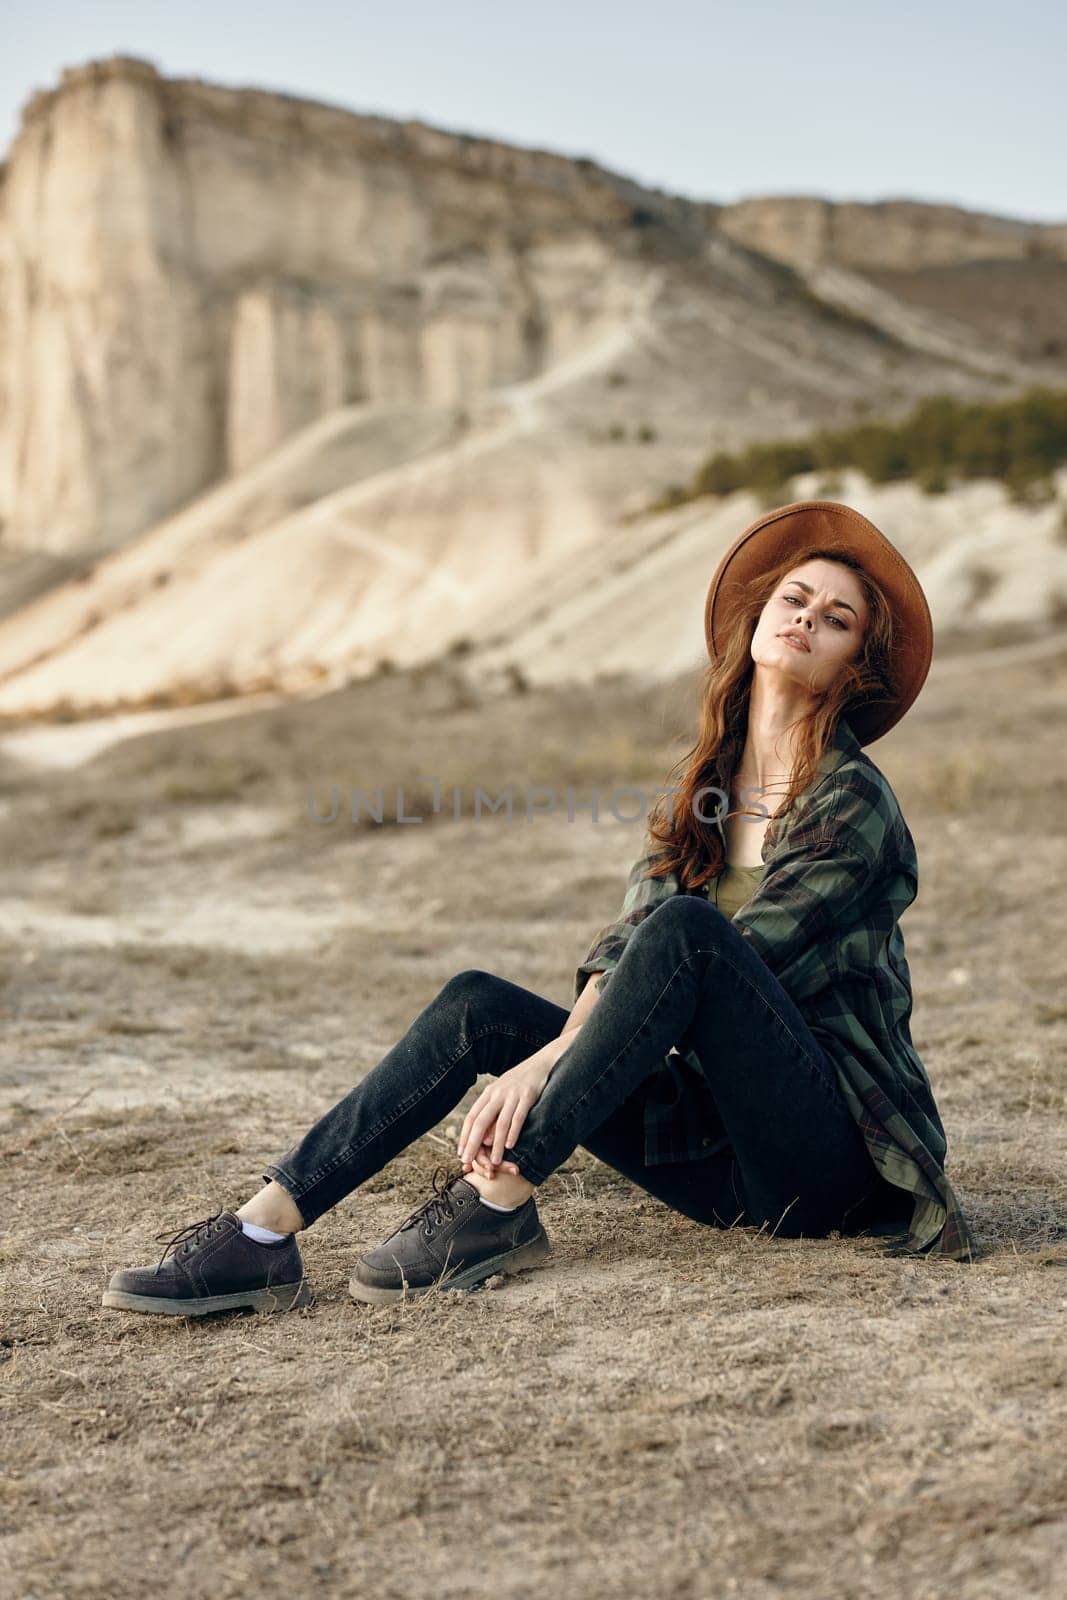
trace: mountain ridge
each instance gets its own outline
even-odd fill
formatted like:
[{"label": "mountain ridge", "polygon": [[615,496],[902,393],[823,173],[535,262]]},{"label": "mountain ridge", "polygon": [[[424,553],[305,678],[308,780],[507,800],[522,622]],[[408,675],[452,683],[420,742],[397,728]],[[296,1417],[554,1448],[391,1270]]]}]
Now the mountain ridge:
[{"label": "mountain ridge", "polygon": [[[444,651],[540,575],[579,562],[595,583],[631,516],[711,453],[869,415],[895,417],[929,394],[998,398],[1041,382],[1067,384],[1064,273],[1054,226],[965,224],[955,263],[874,269],[856,255],[879,228],[897,228],[892,251],[930,264],[953,230],[943,207],[870,212],[823,202],[770,200],[723,207],[649,190],[595,163],[252,90],[163,78],[149,63],[120,58],[73,69],[28,106],[0,196],[0,714],[21,717],[79,705],[138,703],[333,680]],[[983,289],[993,272],[1012,313],[991,312]]]}]

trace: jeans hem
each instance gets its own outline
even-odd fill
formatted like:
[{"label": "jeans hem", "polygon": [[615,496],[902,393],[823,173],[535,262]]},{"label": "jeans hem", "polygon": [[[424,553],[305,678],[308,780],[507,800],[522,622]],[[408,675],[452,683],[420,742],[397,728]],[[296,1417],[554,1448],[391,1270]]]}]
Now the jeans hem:
[{"label": "jeans hem", "polygon": [[505,1159],[510,1160],[518,1167],[520,1175],[537,1188],[546,1181],[548,1174],[542,1173],[533,1165],[525,1155],[520,1155],[512,1150],[505,1153]]}]

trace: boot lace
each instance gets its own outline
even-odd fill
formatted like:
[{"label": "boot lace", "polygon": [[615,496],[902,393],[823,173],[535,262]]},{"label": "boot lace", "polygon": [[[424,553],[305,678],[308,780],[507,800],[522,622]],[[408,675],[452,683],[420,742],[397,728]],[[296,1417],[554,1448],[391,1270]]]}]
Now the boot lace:
[{"label": "boot lace", "polygon": [[[453,1172],[446,1164],[435,1168],[432,1179],[433,1192],[427,1200],[414,1209],[400,1226],[400,1231],[418,1225],[424,1221],[430,1229],[448,1220],[454,1219],[457,1213],[450,1189],[455,1179],[464,1174]],[[439,1175],[442,1181],[438,1184]]]},{"label": "boot lace", "polygon": [[157,1242],[166,1239],[166,1246],[154,1271],[158,1274],[167,1255],[174,1249],[176,1259],[183,1255],[187,1255],[213,1234],[220,1230],[215,1227],[222,1215],[221,1210],[209,1217],[190,1224],[168,1237],[165,1232],[156,1235]]}]

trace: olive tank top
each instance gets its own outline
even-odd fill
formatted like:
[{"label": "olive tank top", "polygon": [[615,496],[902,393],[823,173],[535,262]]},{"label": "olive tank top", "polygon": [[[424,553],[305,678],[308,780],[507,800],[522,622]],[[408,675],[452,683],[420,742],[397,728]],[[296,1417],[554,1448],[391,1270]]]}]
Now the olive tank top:
[{"label": "olive tank top", "polygon": [[730,920],[755,892],[767,866],[763,863],[748,867],[738,867],[727,862],[724,873],[710,884],[710,899]]}]

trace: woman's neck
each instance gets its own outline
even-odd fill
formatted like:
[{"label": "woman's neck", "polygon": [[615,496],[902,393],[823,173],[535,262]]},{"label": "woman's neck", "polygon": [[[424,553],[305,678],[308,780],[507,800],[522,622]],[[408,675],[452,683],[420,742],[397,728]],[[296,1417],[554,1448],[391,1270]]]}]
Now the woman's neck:
[{"label": "woman's neck", "polygon": [[785,792],[795,771],[799,755],[797,744],[799,731],[797,722],[804,710],[795,695],[776,692],[756,675],[749,698],[745,740],[734,781],[741,785],[781,793]]}]

